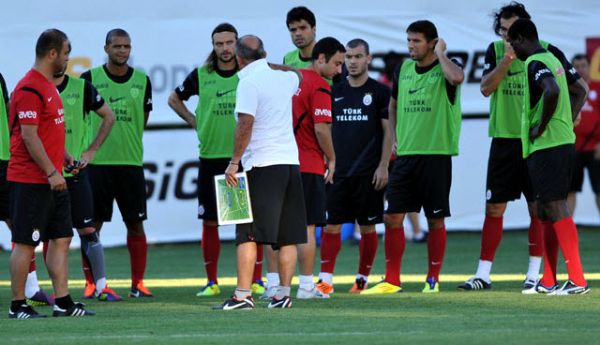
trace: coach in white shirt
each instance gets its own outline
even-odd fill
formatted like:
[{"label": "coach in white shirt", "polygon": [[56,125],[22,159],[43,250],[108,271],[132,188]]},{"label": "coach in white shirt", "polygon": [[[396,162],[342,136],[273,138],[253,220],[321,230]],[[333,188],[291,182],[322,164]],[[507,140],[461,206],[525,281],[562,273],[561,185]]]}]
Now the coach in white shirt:
[{"label": "coach in white shirt", "polygon": [[218,308],[227,310],[253,308],[254,304],[251,295],[252,276],[256,259],[256,244],[269,244],[279,251],[279,263],[280,286],[276,294],[269,303],[268,308],[291,308],[290,290],[291,282],[295,269],[297,257],[296,245],[306,242],[306,218],[297,147],[293,133],[292,120],[292,97],[298,88],[302,77],[300,73],[278,65],[269,65],[265,59],[266,55],[262,41],[256,36],[249,35],[239,38],[236,47],[236,55],[240,68],[235,110],[237,122],[235,133],[234,152],[230,164],[225,172],[229,185],[237,185],[236,173],[241,160],[242,165],[247,172],[254,222],[238,225],[236,229],[237,255],[237,287],[233,296]]}]

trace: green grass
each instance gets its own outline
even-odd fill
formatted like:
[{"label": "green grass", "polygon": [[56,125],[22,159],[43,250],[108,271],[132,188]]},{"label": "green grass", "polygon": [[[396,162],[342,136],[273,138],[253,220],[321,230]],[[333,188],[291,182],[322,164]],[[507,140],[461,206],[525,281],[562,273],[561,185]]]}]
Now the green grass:
[{"label": "green grass", "polygon": [[[37,344],[244,344],[250,343],[271,344],[329,343],[334,344],[439,344],[532,344],[597,343],[598,339],[598,320],[600,316],[600,290],[594,290],[599,281],[589,280],[593,292],[584,296],[557,297],[520,295],[521,278],[510,281],[495,281],[493,291],[468,293],[455,290],[456,282],[442,282],[440,295],[420,294],[422,282],[404,283],[404,293],[384,296],[358,296],[346,294],[350,284],[336,284],[336,293],[328,300],[295,301],[293,310],[266,310],[264,302],[258,302],[256,310],[227,312],[210,310],[211,306],[221,303],[233,290],[233,286],[224,286],[221,297],[201,299],[194,296],[198,288],[182,283],[182,287],[153,287],[154,299],[132,300],[112,304],[93,301],[87,305],[99,315],[82,319],[10,320],[0,313],[0,344],[30,343]],[[204,278],[199,245],[150,246],[147,279]],[[476,267],[480,238],[479,234],[449,234],[446,258],[442,273],[471,275]],[[523,275],[527,266],[527,234],[523,232],[510,232],[505,234],[494,265],[493,273]],[[580,233],[581,250],[585,272],[600,273],[600,230],[583,229]],[[424,275],[426,271],[426,245],[408,243],[403,263],[403,274]],[[127,279],[129,275],[128,253],[125,247],[105,250],[109,279]],[[344,244],[336,268],[336,276],[355,275],[358,247]],[[232,278],[235,274],[234,245],[223,244],[219,275]],[[6,311],[10,298],[8,279],[8,253],[1,251],[0,300]],[[70,256],[71,278],[76,280],[71,292],[76,297],[82,293],[79,251],[72,251]],[[384,270],[382,242],[371,279],[382,275]],[[126,287],[116,287],[119,293],[126,295]],[[38,311],[49,314],[51,309],[43,306]],[[47,279],[46,273],[39,269],[40,279]],[[559,271],[564,273],[564,264],[560,263]]]}]

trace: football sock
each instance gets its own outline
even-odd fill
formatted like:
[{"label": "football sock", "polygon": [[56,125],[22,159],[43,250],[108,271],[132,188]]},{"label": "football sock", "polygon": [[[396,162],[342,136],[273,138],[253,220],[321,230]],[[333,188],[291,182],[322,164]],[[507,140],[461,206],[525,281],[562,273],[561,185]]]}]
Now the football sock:
[{"label": "football sock", "polygon": [[127,236],[127,246],[129,251],[132,280],[132,287],[137,287],[138,283],[143,280],[146,267],[147,257],[147,246],[146,235],[140,236]]},{"label": "football sock", "polygon": [[236,288],[234,294],[235,298],[238,300],[242,300],[250,296],[251,296],[251,290],[245,289]]},{"label": "football sock", "polygon": [[321,272],[319,274],[319,280],[323,280],[322,281],[327,283],[331,285],[333,285],[332,281],[333,277],[333,273]]},{"label": "football sock", "polygon": [[313,275],[299,275],[299,288],[309,291],[313,290],[314,286],[314,279]]},{"label": "football sock", "polygon": [[91,284],[89,285],[95,284],[94,280],[90,266],[90,264],[86,255],[85,250],[83,244],[80,248],[81,255],[82,259],[82,268],[86,282],[86,284]]},{"label": "football sock", "polygon": [[279,274],[278,272],[267,272],[266,277],[267,275],[267,289],[270,289],[279,286],[280,283]]},{"label": "football sock", "polygon": [[447,239],[445,226],[437,229],[429,229],[429,234],[427,242],[428,250],[428,273],[426,277],[436,279],[434,280],[439,281],[439,276],[443,262],[445,254],[446,243]]},{"label": "football sock", "polygon": [[263,255],[263,245],[257,244],[257,258],[255,264],[253,275],[253,282],[257,282],[262,280]]},{"label": "football sock", "polygon": [[542,257],[533,256],[529,256],[529,263],[528,270],[526,275],[527,279],[537,281],[539,278],[539,273],[542,260]]},{"label": "football sock", "polygon": [[498,217],[486,216],[484,222],[482,233],[481,244],[480,260],[493,261],[496,251],[501,241],[503,229],[503,217]]},{"label": "football sock", "polygon": [[336,259],[341,247],[341,233],[331,233],[323,232],[320,251],[321,255],[321,272],[328,273],[333,273],[334,271]]},{"label": "football sock", "polygon": [[369,275],[374,261],[378,246],[378,237],[376,232],[372,232],[370,233],[362,234],[361,239],[359,245],[359,264],[358,273],[361,275],[368,276]]},{"label": "football sock", "polygon": [[579,245],[577,229],[571,217],[567,217],[558,221],[553,224],[558,240],[559,245],[563,254],[567,268],[569,279],[575,284],[579,286],[587,286],[587,283],[584,277],[583,269],[581,263],[579,251]]},{"label": "football sock", "polygon": [[218,231],[218,226],[209,225],[203,224],[202,236],[201,245],[204,261],[204,263],[208,281],[212,281],[218,283],[217,277],[218,263],[220,252],[221,246]]},{"label": "football sock", "polygon": [[543,235],[544,243],[544,269],[542,278],[540,281],[541,284],[547,287],[553,287],[557,282],[556,278],[556,274],[558,255],[558,240],[552,222],[548,221],[543,221],[542,224],[544,232],[544,237]]},{"label": "football sock", "polygon": [[385,278],[385,282],[397,286],[401,285],[400,279],[401,263],[403,255],[405,249],[406,241],[403,227],[395,228],[390,228],[386,227],[384,241],[386,263]]},{"label": "football sock", "polygon": [[74,304],[74,302],[72,300],[70,295],[66,295],[66,296],[58,298],[55,298],[55,305],[62,309],[67,309],[73,306]]},{"label": "football sock", "polygon": [[27,304],[25,299],[22,300],[13,300],[12,299],[10,308],[12,312],[16,312],[22,305],[26,305]]},{"label": "football sock", "polygon": [[290,296],[291,292],[291,287],[286,287],[280,286],[275,296],[275,299],[281,299],[287,296]]},{"label": "football sock", "polygon": [[[85,255],[89,264],[93,278],[95,282],[97,291],[101,292],[106,285],[106,278],[103,247],[97,233],[95,232],[87,235],[80,235],[81,245],[82,251]],[[143,271],[142,276],[143,278]]]},{"label": "football sock", "polygon": [[482,279],[487,282],[489,283],[491,282],[490,275],[492,265],[492,261],[483,260],[479,260],[479,262],[477,270],[475,274],[475,277]]},{"label": "football sock", "polygon": [[26,298],[30,298],[34,296],[40,289],[36,271],[35,270],[29,273],[28,273],[25,286],[25,294]]},{"label": "football sock", "polygon": [[529,242],[529,255],[532,257],[542,257],[544,249],[543,242],[543,227],[541,222],[537,217],[532,217],[531,220],[528,234]]}]

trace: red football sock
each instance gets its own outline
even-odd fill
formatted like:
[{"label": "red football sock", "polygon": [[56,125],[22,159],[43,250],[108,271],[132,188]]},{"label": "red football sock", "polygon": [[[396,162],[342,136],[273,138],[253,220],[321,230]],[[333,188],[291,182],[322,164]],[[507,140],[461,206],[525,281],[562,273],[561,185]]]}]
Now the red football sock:
[{"label": "red football sock", "polygon": [[36,253],[32,254],[32,258],[31,259],[29,268],[28,273],[30,273],[36,271],[36,258],[35,254]]},{"label": "red football sock", "polygon": [[136,287],[139,282],[143,280],[145,272],[147,259],[147,246],[146,235],[140,236],[127,236],[127,246],[129,251],[132,282],[132,287]]},{"label": "red football sock", "polygon": [[384,242],[386,262],[385,281],[393,285],[400,286],[401,284],[400,278],[401,264],[406,243],[404,231],[404,227],[394,228],[390,228],[386,227]]},{"label": "red football sock", "polygon": [[544,251],[543,238],[543,228],[540,220],[536,217],[532,217],[531,219],[528,236],[529,236],[529,255],[532,256],[539,257],[543,256]]},{"label": "red football sock", "polygon": [[83,250],[81,251],[82,263],[82,268],[85,278],[87,285],[91,285],[95,284],[88,259]]},{"label": "red football sock", "polygon": [[255,264],[253,275],[253,282],[258,282],[256,281],[262,280],[262,276],[263,258],[263,245],[257,244],[257,258]]},{"label": "red football sock", "polygon": [[321,255],[321,272],[326,273],[333,273],[337,256],[341,248],[341,233],[329,233],[323,231],[322,236],[320,253]]},{"label": "red football sock", "polygon": [[436,229],[430,229],[427,241],[428,251],[428,273],[426,277],[436,279],[434,280],[439,281],[439,276],[443,262],[445,253],[446,241],[446,230],[444,225],[443,227]]},{"label": "red football sock", "polygon": [[587,283],[584,277],[583,269],[581,263],[579,251],[579,245],[577,228],[572,219],[572,217],[567,217],[558,221],[553,224],[558,240],[559,245],[563,254],[567,268],[569,279],[578,286],[587,286]]},{"label": "red football sock", "polygon": [[361,239],[359,245],[359,266],[358,273],[368,277],[369,275],[374,261],[378,246],[378,238],[377,233],[374,231],[370,233],[361,234]]},{"label": "red football sock", "polygon": [[498,217],[486,216],[484,222],[482,233],[480,259],[488,261],[493,261],[496,251],[501,241],[503,229],[503,217]]},{"label": "red football sock", "polygon": [[544,258],[544,268],[543,275],[540,282],[543,286],[550,287],[554,286],[557,282],[556,278],[556,274],[558,255],[558,241],[552,222],[548,221],[542,221],[544,246],[543,256]]},{"label": "red football sock", "polygon": [[218,230],[218,226],[214,225],[209,225],[203,224],[201,245],[205,268],[208,281],[218,283],[217,275],[218,267],[218,263],[221,247]]}]

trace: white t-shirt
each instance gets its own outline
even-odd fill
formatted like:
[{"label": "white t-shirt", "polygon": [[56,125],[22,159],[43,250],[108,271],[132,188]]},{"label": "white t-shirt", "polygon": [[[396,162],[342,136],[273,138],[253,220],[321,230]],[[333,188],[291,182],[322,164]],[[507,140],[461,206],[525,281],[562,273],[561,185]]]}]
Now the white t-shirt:
[{"label": "white t-shirt", "polygon": [[261,167],[280,164],[299,165],[298,151],[293,131],[292,98],[299,86],[299,78],[295,72],[289,72],[277,71],[270,68],[264,58],[251,63],[243,68],[238,74],[240,80],[236,92],[236,105],[235,109],[236,121],[239,113],[244,113],[255,117],[250,141],[242,157],[242,164],[245,170],[250,170],[254,167]]}]

